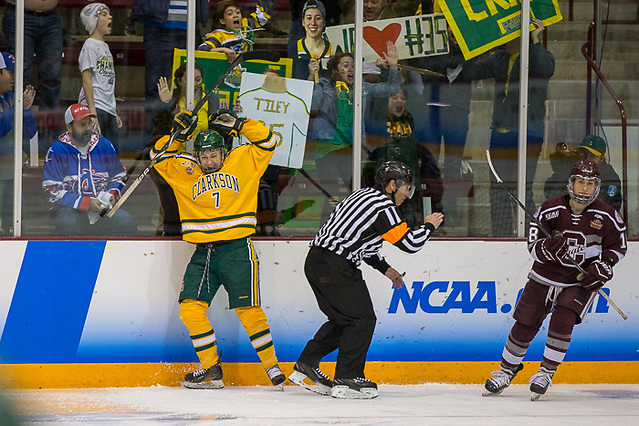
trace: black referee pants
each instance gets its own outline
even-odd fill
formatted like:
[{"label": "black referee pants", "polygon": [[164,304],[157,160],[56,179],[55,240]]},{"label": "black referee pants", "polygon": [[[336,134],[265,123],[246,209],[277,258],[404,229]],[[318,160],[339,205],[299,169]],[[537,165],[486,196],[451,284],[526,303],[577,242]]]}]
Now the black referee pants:
[{"label": "black referee pants", "polygon": [[305,274],[316,297],[320,310],[328,317],[328,321],[322,325],[313,338],[306,345],[298,361],[315,367],[324,356],[338,349],[337,363],[334,378],[341,379],[364,377],[364,369],[367,352],[371,342],[376,322],[376,318],[368,289],[360,271],[355,265],[343,258],[327,250],[314,247],[308,253],[305,264]]}]

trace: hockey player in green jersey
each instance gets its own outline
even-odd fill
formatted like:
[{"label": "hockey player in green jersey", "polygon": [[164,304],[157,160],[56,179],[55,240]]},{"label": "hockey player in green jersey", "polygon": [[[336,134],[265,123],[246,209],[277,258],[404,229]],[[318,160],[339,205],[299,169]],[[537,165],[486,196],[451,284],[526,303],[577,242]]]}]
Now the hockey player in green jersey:
[{"label": "hockey player in green jersey", "polygon": [[[215,334],[206,313],[218,289],[223,285],[228,293],[230,308],[235,310],[274,386],[280,386],[286,378],[279,368],[266,316],[260,305],[260,287],[257,254],[250,238],[256,228],[257,192],[260,178],[267,167],[277,142],[274,134],[258,121],[251,119],[240,119],[229,110],[219,110],[211,119],[210,126],[216,130],[201,131],[195,139],[193,155],[184,152],[184,143],[191,137],[197,121],[190,111],[179,114],[174,121],[174,131],[181,129],[172,144],[162,153],[169,136],[159,140],[152,151],[152,157],[161,156],[154,168],[173,188],[178,203],[184,240],[197,245],[185,272],[179,298],[181,319],[189,331],[192,342],[201,363],[201,368],[185,376],[184,386],[188,388],[223,388],[222,373]],[[226,153],[223,135],[237,137],[240,133],[251,142]]]}]

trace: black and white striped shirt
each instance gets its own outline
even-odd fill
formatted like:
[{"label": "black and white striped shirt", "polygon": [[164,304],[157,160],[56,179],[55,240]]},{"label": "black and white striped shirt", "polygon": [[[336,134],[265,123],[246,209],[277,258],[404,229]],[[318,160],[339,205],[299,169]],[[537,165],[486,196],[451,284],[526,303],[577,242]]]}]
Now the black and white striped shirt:
[{"label": "black and white striped shirt", "polygon": [[389,266],[378,252],[381,248],[384,240],[393,244],[405,252],[412,253],[418,252],[432,235],[435,228],[432,224],[427,223],[415,230],[410,230],[392,200],[378,189],[372,188],[363,188],[354,192],[336,206],[326,223],[321,227],[316,236],[311,242],[309,246],[323,248],[343,257],[359,266],[362,260],[384,273]]}]

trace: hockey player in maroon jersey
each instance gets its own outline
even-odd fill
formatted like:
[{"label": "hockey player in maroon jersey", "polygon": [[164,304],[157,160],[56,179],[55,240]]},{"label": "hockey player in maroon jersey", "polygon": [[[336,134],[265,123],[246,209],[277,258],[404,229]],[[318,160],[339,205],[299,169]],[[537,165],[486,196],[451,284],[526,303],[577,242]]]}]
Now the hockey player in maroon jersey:
[{"label": "hockey player in maroon jersey", "polygon": [[[581,323],[593,302],[598,290],[613,277],[613,266],[623,258],[627,250],[626,237],[626,225],[618,212],[604,202],[597,199],[601,183],[596,162],[581,159],[573,166],[568,183],[568,194],[547,199],[534,215],[552,236],[548,237],[533,220],[530,224],[528,248],[534,260],[528,279],[513,315],[516,321],[511,330],[505,345],[499,370],[492,372],[492,377],[486,381],[484,396],[499,394],[508,387],[515,376],[524,367],[521,363],[530,344],[540,328],[546,316],[552,312],[549,325],[547,338],[540,369],[530,380],[531,400],[537,400],[552,384],[552,378],[568,349],[574,325]],[[583,277],[567,256],[572,256],[587,273]]]}]

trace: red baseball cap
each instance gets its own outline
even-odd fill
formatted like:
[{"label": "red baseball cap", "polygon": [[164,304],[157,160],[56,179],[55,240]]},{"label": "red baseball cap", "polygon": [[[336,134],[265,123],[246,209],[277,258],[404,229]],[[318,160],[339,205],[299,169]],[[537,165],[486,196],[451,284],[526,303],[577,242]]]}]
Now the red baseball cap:
[{"label": "red baseball cap", "polygon": [[65,123],[69,124],[74,121],[83,119],[88,116],[96,118],[95,114],[91,113],[87,106],[80,104],[73,104],[66,110],[65,115]]}]

